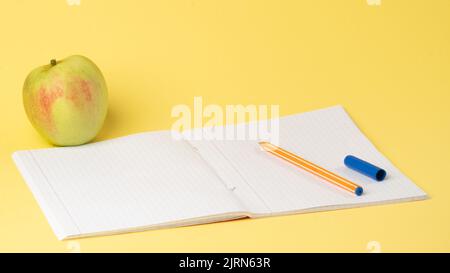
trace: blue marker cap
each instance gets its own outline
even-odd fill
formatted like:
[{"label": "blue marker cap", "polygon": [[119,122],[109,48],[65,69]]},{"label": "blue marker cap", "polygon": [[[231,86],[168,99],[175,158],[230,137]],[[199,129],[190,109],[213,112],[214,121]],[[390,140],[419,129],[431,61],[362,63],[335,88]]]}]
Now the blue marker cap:
[{"label": "blue marker cap", "polygon": [[351,155],[347,155],[344,160],[344,163],[347,167],[365,175],[377,181],[383,181],[386,176],[386,171],[374,165],[356,157]]}]

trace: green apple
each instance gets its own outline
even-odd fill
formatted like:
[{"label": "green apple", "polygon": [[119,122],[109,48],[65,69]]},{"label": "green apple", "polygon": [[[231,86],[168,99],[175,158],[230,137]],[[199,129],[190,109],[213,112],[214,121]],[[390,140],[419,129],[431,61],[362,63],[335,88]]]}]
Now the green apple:
[{"label": "green apple", "polygon": [[91,141],[99,132],[104,122],[108,107],[108,101],[107,87],[103,75],[97,66],[86,57],[75,55],[59,61],[53,60],[49,64],[34,69],[26,78],[23,89],[23,102],[27,116],[37,131],[50,142],[59,146],[67,146],[80,145]]}]

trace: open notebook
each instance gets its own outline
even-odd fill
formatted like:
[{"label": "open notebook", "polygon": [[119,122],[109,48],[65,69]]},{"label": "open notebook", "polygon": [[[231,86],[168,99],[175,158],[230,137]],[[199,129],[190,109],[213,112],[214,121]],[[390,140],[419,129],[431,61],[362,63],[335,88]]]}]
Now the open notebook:
[{"label": "open notebook", "polygon": [[[316,177],[297,168],[261,150],[257,141],[206,141],[174,140],[170,131],[148,132],[76,147],[55,148],[14,152],[13,158],[23,177],[33,193],[58,238],[62,239],[198,224],[247,217],[259,217],[327,210],[422,199],[427,195],[390,163],[366,138],[355,125],[341,106],[280,118],[280,146],[363,186],[364,194],[359,197],[350,194],[321,181]],[[368,178],[344,167],[343,160],[347,154],[356,155],[386,169],[388,176],[384,182],[374,182]]]}]

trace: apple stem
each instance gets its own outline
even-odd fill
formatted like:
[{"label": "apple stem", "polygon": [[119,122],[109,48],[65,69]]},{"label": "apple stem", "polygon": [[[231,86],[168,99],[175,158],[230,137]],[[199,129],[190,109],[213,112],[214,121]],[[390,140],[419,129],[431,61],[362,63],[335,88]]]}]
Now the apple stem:
[{"label": "apple stem", "polygon": [[50,62],[52,66],[55,66],[57,63],[58,62],[54,59],[52,59],[51,62]]}]

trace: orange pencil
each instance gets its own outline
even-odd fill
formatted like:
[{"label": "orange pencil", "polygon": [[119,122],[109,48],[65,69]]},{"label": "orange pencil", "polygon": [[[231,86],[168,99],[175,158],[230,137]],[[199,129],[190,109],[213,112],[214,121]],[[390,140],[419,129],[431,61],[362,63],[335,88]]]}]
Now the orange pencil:
[{"label": "orange pencil", "polygon": [[320,177],[338,187],[347,191],[355,194],[358,196],[362,195],[363,191],[362,187],[346,179],[323,168],[300,157],[268,142],[259,142],[260,146],[266,151],[292,164]]}]

